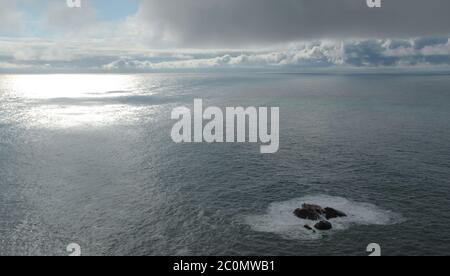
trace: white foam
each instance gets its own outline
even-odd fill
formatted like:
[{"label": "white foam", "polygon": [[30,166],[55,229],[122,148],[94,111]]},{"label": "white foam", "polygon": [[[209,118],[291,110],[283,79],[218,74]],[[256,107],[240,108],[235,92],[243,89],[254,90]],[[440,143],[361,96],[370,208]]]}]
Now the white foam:
[{"label": "white foam", "polygon": [[[360,225],[390,225],[402,222],[401,216],[390,211],[384,210],[372,204],[355,202],[339,197],[335,197],[324,195],[317,195],[315,196],[308,196],[283,202],[277,202],[270,204],[266,214],[260,215],[253,215],[245,217],[245,223],[251,226],[254,231],[262,232],[275,233],[280,235],[288,239],[298,239],[309,240],[320,239],[324,235],[339,231],[346,230],[353,226]],[[302,206],[303,203],[313,204],[317,204],[324,207],[330,207],[342,211],[347,214],[347,217],[334,219],[330,221],[333,225],[333,230],[328,232],[322,232],[318,231],[315,233],[304,228],[306,224],[313,227],[316,222],[300,219],[293,214],[294,210]]]}]

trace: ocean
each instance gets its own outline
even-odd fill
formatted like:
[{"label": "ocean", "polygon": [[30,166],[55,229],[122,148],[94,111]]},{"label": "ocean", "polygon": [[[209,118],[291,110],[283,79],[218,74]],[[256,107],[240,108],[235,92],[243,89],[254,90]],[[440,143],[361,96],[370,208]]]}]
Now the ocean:
[{"label": "ocean", "polygon": [[[72,243],[79,243],[83,255],[260,255],[264,256],[343,255],[368,255],[366,248],[371,243],[379,243],[383,255],[448,255],[450,251],[450,88],[450,75],[413,74],[292,74],[246,73],[98,75],[0,75],[0,255],[69,255],[65,248]],[[274,154],[260,154],[259,145],[249,143],[175,144],[170,135],[173,124],[170,113],[175,107],[193,105],[195,99],[202,99],[206,107],[263,106],[280,108],[280,150]],[[292,212],[303,203],[314,203],[337,208],[347,213],[348,217],[335,220],[333,231],[313,233],[303,227],[306,222],[295,217]]]}]

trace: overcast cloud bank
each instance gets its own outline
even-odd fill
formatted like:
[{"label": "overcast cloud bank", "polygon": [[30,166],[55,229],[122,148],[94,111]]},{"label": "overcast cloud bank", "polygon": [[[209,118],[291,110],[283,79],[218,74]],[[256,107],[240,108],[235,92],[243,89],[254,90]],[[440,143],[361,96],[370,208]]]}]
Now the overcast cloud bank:
[{"label": "overcast cloud bank", "polygon": [[120,55],[115,51],[100,51],[89,54],[79,49],[64,49],[59,50],[46,46],[44,41],[34,51],[24,52],[17,50],[16,56],[0,55],[0,70],[47,70],[66,71],[77,70],[91,72],[103,71],[108,72],[148,72],[193,69],[273,69],[330,68],[364,67],[371,68],[402,67],[441,67],[450,66],[450,42],[448,38],[441,37],[439,38],[425,38],[406,40],[365,40],[343,41],[320,41],[293,45],[287,49],[276,49],[260,51],[241,51],[233,50],[211,51],[181,50],[148,52],[144,53],[131,51],[124,55]]},{"label": "overcast cloud bank", "polygon": [[141,8],[137,17],[150,28],[155,25],[159,30],[159,37],[173,37],[179,46],[198,47],[232,47],[254,45],[265,45],[303,40],[332,39],[404,38],[414,37],[448,35],[450,31],[450,18],[448,14],[450,7],[450,0],[383,0],[383,7],[379,9],[368,8],[365,0],[259,0],[147,0],[142,2]]},{"label": "overcast cloud bank", "polygon": [[[381,9],[368,9],[365,0],[226,0],[141,0],[137,13],[111,21],[101,20],[98,15],[99,11],[88,1],[83,1],[83,9],[68,9],[64,0],[0,0],[0,72],[144,72],[198,69],[204,70],[219,69],[256,69],[339,68],[444,67],[450,66],[450,19],[448,15],[450,0],[396,0],[384,1]],[[24,5],[39,11],[32,16],[22,9]]]}]

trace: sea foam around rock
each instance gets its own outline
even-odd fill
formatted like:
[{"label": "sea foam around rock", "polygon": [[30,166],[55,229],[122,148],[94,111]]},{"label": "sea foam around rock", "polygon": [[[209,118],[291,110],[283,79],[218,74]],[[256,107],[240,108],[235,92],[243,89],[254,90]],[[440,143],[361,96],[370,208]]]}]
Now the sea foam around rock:
[{"label": "sea foam around rock", "polygon": [[346,230],[354,226],[361,225],[391,225],[399,223],[403,221],[402,216],[393,212],[382,209],[372,204],[352,201],[341,197],[336,197],[325,195],[317,195],[313,196],[307,196],[282,202],[275,202],[270,204],[265,214],[259,215],[251,215],[244,218],[246,224],[248,224],[254,231],[272,233],[280,235],[288,239],[299,239],[310,240],[319,239],[325,235],[330,234],[317,231],[315,233],[304,228],[305,225],[313,226],[316,222],[300,219],[293,214],[294,209],[301,207],[303,203],[314,204],[326,207],[330,207],[342,211],[347,214],[347,217],[334,219],[331,221],[333,225],[333,229],[330,233]]}]

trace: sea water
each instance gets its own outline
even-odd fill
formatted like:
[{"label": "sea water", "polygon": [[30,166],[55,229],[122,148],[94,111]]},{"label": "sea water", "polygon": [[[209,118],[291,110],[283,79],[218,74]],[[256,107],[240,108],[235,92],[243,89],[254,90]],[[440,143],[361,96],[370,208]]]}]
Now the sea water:
[{"label": "sea water", "polygon": [[[450,75],[378,74],[316,74],[212,73],[206,74],[78,75],[0,75],[0,255],[67,255],[66,246],[73,243],[79,244],[83,255],[367,255],[366,246],[378,242],[384,255],[446,255],[450,249]],[[224,108],[231,106],[263,106],[280,108],[280,150],[275,154],[261,155],[257,145],[245,143],[175,144],[170,135],[174,122],[171,118],[172,109],[181,106],[192,108],[193,99],[202,99],[205,105]],[[337,208],[347,213],[348,217],[335,220],[332,232],[314,234],[303,227],[306,222],[295,217],[292,212],[303,203],[314,203]]]}]

